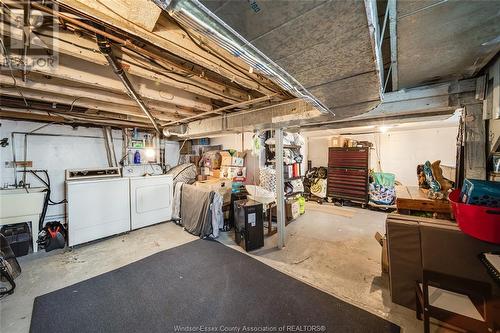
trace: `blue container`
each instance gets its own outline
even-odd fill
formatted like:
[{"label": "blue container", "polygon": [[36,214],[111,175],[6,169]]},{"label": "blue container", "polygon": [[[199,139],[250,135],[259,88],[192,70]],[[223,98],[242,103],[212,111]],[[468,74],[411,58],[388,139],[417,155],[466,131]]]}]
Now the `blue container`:
[{"label": "blue container", "polygon": [[468,204],[490,207],[495,208],[500,208],[500,183],[491,181],[471,179],[465,179],[461,190],[460,197],[461,202]]},{"label": "blue container", "polygon": [[134,154],[134,164],[141,164],[141,156],[139,151],[137,149],[136,152]]}]

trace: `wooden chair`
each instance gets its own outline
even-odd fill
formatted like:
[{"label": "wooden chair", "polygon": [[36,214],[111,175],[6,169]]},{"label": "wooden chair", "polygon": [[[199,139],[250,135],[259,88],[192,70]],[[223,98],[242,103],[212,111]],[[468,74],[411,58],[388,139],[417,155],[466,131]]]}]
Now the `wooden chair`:
[{"label": "wooden chair", "polygon": [[434,318],[459,328],[465,329],[470,332],[496,332],[494,327],[492,308],[491,286],[486,283],[436,272],[425,270],[424,269],[422,283],[417,282],[416,287],[416,296],[417,318],[424,321],[424,333],[430,333],[430,317]]}]

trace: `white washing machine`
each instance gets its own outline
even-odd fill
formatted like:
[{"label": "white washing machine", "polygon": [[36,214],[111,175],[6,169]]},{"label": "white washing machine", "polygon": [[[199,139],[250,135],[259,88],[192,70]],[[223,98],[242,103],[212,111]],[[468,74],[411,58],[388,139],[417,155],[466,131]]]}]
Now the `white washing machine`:
[{"label": "white washing machine", "polygon": [[130,210],[129,187],[129,179],[120,177],[120,170],[116,168],[103,168],[99,169],[67,170],[66,177],[66,188],[68,227],[68,245],[72,246],[121,233],[130,231]]},{"label": "white washing machine", "polygon": [[173,175],[157,175],[154,176],[130,177],[130,211],[131,223],[130,225],[132,230],[158,223],[171,220],[172,216],[173,192]]}]

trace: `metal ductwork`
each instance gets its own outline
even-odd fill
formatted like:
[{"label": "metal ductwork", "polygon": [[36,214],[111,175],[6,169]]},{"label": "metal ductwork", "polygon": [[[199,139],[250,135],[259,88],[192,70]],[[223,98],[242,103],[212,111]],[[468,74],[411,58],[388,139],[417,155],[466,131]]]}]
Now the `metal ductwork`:
[{"label": "metal ductwork", "polygon": [[175,128],[178,131],[174,131],[170,130],[174,128],[174,127],[171,127],[170,129],[166,127],[163,128],[163,134],[165,138],[174,137],[179,137],[179,138],[183,137],[187,137],[187,127],[185,124],[181,124],[181,125],[175,127]]},{"label": "metal ductwork", "polygon": [[135,90],[132,85],[124,71],[121,65],[117,60],[112,51],[111,45],[107,39],[103,35],[96,34],[98,48],[105,57],[111,66],[114,72],[119,78],[122,82],[126,89],[129,95],[138,105],[140,109],[144,112],[151,122],[154,127],[157,133],[161,138],[162,132],[160,128],[155,119],[145,104]]},{"label": "metal ductwork", "polygon": [[180,24],[187,28],[192,30],[211,40],[218,45],[226,50],[233,55],[240,58],[244,61],[253,69],[261,73],[274,81],[284,89],[294,95],[307,101],[321,112],[333,115],[335,114],[320,101],[315,97],[299,82],[292,76],[269,58],[239,34],[210,11],[197,0],[153,0],[158,6],[164,10]]}]

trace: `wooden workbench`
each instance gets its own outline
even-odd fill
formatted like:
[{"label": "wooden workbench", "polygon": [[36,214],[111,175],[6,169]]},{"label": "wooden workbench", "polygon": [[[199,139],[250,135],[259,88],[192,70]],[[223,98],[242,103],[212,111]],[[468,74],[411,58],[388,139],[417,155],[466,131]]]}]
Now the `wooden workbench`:
[{"label": "wooden workbench", "polygon": [[399,213],[407,214],[411,214],[412,211],[427,212],[433,213],[434,217],[444,217],[442,215],[451,216],[451,210],[450,203],[446,200],[429,199],[427,196],[427,190],[422,189],[417,186],[406,186],[398,185],[396,188],[396,205]]}]

